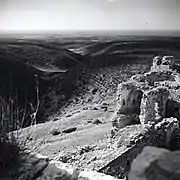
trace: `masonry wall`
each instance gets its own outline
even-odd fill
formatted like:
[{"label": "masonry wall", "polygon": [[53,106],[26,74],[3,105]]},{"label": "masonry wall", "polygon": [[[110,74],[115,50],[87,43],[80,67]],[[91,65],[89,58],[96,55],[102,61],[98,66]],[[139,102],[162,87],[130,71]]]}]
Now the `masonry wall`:
[{"label": "masonry wall", "polygon": [[180,136],[179,121],[175,118],[168,118],[164,119],[155,125],[149,125],[144,127],[144,130],[129,140],[130,142],[129,146],[126,151],[121,154],[112,161],[102,168],[98,170],[101,172],[114,176],[118,178],[123,178],[127,176],[129,172],[130,168],[130,165],[135,158],[141,153],[142,149],[146,146],[154,146],[164,148],[171,149],[173,145],[175,146],[173,150],[180,148],[180,142],[179,138]]},{"label": "masonry wall", "polygon": [[143,94],[143,97],[141,101],[141,109],[140,120],[142,125],[149,123],[147,122],[152,122],[157,123],[161,121],[165,116],[166,112],[166,104],[168,99],[169,93],[169,92],[166,88],[160,87],[159,87],[148,91]]},{"label": "masonry wall", "polygon": [[115,112],[114,116],[112,120],[112,125],[119,129],[131,124],[133,124],[140,123],[139,118],[140,110],[140,106],[142,95],[143,94],[141,90],[137,88],[135,84],[132,82],[125,82],[127,83],[123,83],[118,86],[117,97],[116,96],[117,103]]}]

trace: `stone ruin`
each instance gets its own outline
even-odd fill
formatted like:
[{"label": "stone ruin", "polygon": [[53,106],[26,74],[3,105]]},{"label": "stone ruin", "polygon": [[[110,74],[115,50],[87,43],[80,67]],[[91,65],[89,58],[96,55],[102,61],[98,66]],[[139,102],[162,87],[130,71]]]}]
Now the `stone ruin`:
[{"label": "stone ruin", "polygon": [[[173,150],[180,150],[180,125],[179,127],[180,119],[180,66],[176,64],[173,56],[158,56],[153,59],[153,63],[150,71],[144,74],[133,75],[129,81],[121,83],[118,87],[116,99],[117,103],[116,109],[112,121],[111,139],[113,139],[121,135],[124,130],[134,124],[138,124],[143,127],[143,131],[131,138],[130,142],[134,142],[128,147],[126,152],[122,154],[115,160],[111,164],[110,170],[106,168],[102,169],[104,173],[113,175],[113,172],[121,172],[118,174],[122,174],[122,168],[125,173],[129,180],[171,179],[174,180],[180,178],[179,168],[180,160],[179,151],[171,152]],[[155,146],[153,147],[143,148],[147,146]],[[121,175],[115,177],[122,177]],[[168,160],[165,160],[167,156]],[[121,139],[119,139],[120,144]],[[167,164],[170,163],[170,166]]]},{"label": "stone ruin", "polygon": [[141,123],[143,126],[149,123],[151,124],[160,122],[164,118],[172,117],[176,118],[180,121],[180,76],[178,67],[175,63],[173,56],[164,56],[162,57],[158,56],[153,59],[153,64],[150,71],[142,75],[140,74],[132,76],[130,80],[126,82],[121,83],[118,87],[116,99],[117,105],[114,116],[112,120],[112,125],[113,127],[112,132],[112,136],[120,129],[128,125]]}]

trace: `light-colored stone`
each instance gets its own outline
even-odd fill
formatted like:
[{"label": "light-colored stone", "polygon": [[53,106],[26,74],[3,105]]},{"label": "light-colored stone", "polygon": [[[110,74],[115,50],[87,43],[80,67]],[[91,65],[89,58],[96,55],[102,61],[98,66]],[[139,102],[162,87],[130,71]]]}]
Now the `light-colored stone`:
[{"label": "light-colored stone", "polygon": [[135,159],[131,165],[131,170],[128,177],[129,180],[176,180],[180,178],[180,169],[179,171],[180,163],[180,151],[176,151],[172,152],[167,150],[154,147],[145,147],[140,155]]},{"label": "light-colored stone", "polygon": [[145,147],[140,155],[135,159],[131,165],[131,169],[129,174],[128,177],[129,180],[149,180],[146,173],[151,164],[161,155],[168,152],[168,150],[158,148],[154,147]]},{"label": "light-colored stone", "polygon": [[156,123],[160,122],[164,118],[174,117],[180,120],[180,77],[179,70],[176,70],[177,66],[173,56],[156,56],[153,60],[153,64],[150,71],[142,75],[137,74],[131,77],[130,81],[122,83],[118,86],[116,97],[117,104],[115,113],[112,119],[112,126],[116,126],[116,130],[132,124],[141,122],[142,126],[148,123]]},{"label": "light-colored stone", "polygon": [[141,100],[142,96],[142,91],[137,87],[135,82],[125,82],[127,83],[123,83],[118,86],[117,97],[116,95],[117,104],[113,119],[112,120],[112,126],[114,126],[118,128],[119,129],[132,124],[139,123],[140,105]]},{"label": "light-colored stone", "polygon": [[153,62],[151,67],[151,71],[152,70],[158,69],[156,68],[161,65],[162,61],[162,57],[161,56],[157,56],[153,58]]},{"label": "light-colored stone", "polygon": [[153,64],[151,68],[152,71],[157,70],[167,70],[174,69],[173,66],[175,62],[174,56],[157,56],[153,58]]},{"label": "light-colored stone", "polygon": [[120,129],[128,125],[134,124],[132,123],[134,122],[138,122],[139,118],[139,116],[135,114],[128,115],[120,114],[116,114],[112,121],[112,126],[117,128]]},{"label": "light-colored stone", "polygon": [[83,170],[85,171],[80,172],[78,179],[79,180],[119,180],[109,175],[106,175],[102,173],[100,173],[93,171],[87,170]]},{"label": "light-colored stone", "polygon": [[[178,134],[179,132],[180,134],[180,130],[179,121],[175,118],[164,118],[162,121],[157,124],[156,124],[154,128],[155,128],[156,133],[157,137],[158,135],[162,137],[163,137],[163,135],[165,136],[165,140],[164,145],[168,148],[170,149],[174,147],[170,147],[172,146],[171,142],[173,138],[177,138]],[[175,145],[178,146],[178,144]],[[165,132],[162,132],[163,131]]]},{"label": "light-colored stone", "polygon": [[163,70],[165,71],[160,70],[160,71],[155,70],[157,71],[151,71],[147,73],[144,74],[145,78],[145,80],[150,86],[154,86],[154,83],[161,81],[168,81],[166,80],[171,81],[175,81],[175,73],[174,75],[172,71]]},{"label": "light-colored stone", "polygon": [[131,78],[131,80],[134,80],[138,82],[145,82],[145,76],[142,74],[135,74],[137,75],[133,75]]},{"label": "light-colored stone", "polygon": [[169,92],[166,88],[160,87],[159,87],[148,91],[143,94],[143,97],[141,101],[141,109],[140,120],[143,125],[148,123],[149,122],[154,122],[156,123],[160,121],[165,117],[166,107],[167,99],[168,101]]},{"label": "light-colored stone", "polygon": [[65,163],[58,161],[51,160],[49,164],[44,170],[39,178],[36,179],[39,180],[45,180],[43,179],[50,180],[77,180],[79,173],[76,169],[69,165]]},{"label": "light-colored stone", "polygon": [[175,63],[175,59],[174,56],[163,56],[162,59],[162,63],[160,64],[164,65],[168,65],[171,66]]}]

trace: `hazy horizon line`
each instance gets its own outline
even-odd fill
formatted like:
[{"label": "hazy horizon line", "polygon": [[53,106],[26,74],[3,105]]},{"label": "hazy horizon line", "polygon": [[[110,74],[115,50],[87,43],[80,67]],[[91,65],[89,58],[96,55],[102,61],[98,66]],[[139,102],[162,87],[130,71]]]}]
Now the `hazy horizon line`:
[{"label": "hazy horizon line", "polygon": [[125,35],[141,35],[142,32],[142,35],[153,35],[151,36],[158,35],[165,35],[180,36],[180,30],[172,29],[160,29],[140,30],[135,29],[131,30],[129,29],[125,30],[119,29],[111,29],[113,30],[105,29],[92,29],[86,30],[88,29],[82,30],[72,30],[68,29],[66,30],[53,30],[55,31],[49,30],[25,30],[19,31],[21,30],[16,31],[6,30],[7,31],[1,30],[0,31],[0,35],[41,35],[62,34],[75,34],[73,33],[80,34],[96,34],[101,33],[103,36],[103,34]]}]

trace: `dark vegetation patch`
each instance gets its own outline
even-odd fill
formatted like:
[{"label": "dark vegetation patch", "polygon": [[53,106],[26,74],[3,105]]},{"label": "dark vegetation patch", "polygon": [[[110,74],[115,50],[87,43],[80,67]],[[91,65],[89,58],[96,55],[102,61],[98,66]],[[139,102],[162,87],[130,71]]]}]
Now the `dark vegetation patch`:
[{"label": "dark vegetation patch", "polygon": [[3,176],[7,175],[12,177],[16,174],[12,174],[16,172],[14,171],[13,173],[12,169],[17,166],[15,165],[18,163],[20,150],[21,150],[19,146],[15,142],[11,142],[6,139],[5,141],[3,140],[2,142],[2,138],[1,136],[0,149],[0,179]]},{"label": "dark vegetation patch", "polygon": [[60,131],[57,129],[53,129],[51,132],[51,134],[55,136],[60,134]]},{"label": "dark vegetation patch", "polygon": [[[28,120],[32,117],[30,117],[35,111],[38,102],[41,96],[46,92],[46,88],[45,87],[49,84],[42,79],[43,74],[34,68],[29,66],[28,66],[22,62],[16,61],[12,59],[0,58],[0,71],[1,69],[0,76],[0,95],[6,102],[11,101],[15,104],[11,106],[14,110],[16,108],[19,113],[20,118],[25,120],[26,121],[22,122],[22,126],[25,127],[30,125],[30,121]],[[42,120],[39,115],[38,121]],[[24,110],[27,112],[24,114]],[[23,118],[24,115],[26,115],[27,116]]]},{"label": "dark vegetation patch", "polygon": [[77,130],[77,127],[71,127],[66,129],[65,129],[61,132],[64,133],[71,133]]},{"label": "dark vegetation patch", "polygon": [[97,119],[93,121],[92,124],[96,124],[96,125],[104,123],[99,119]]}]

